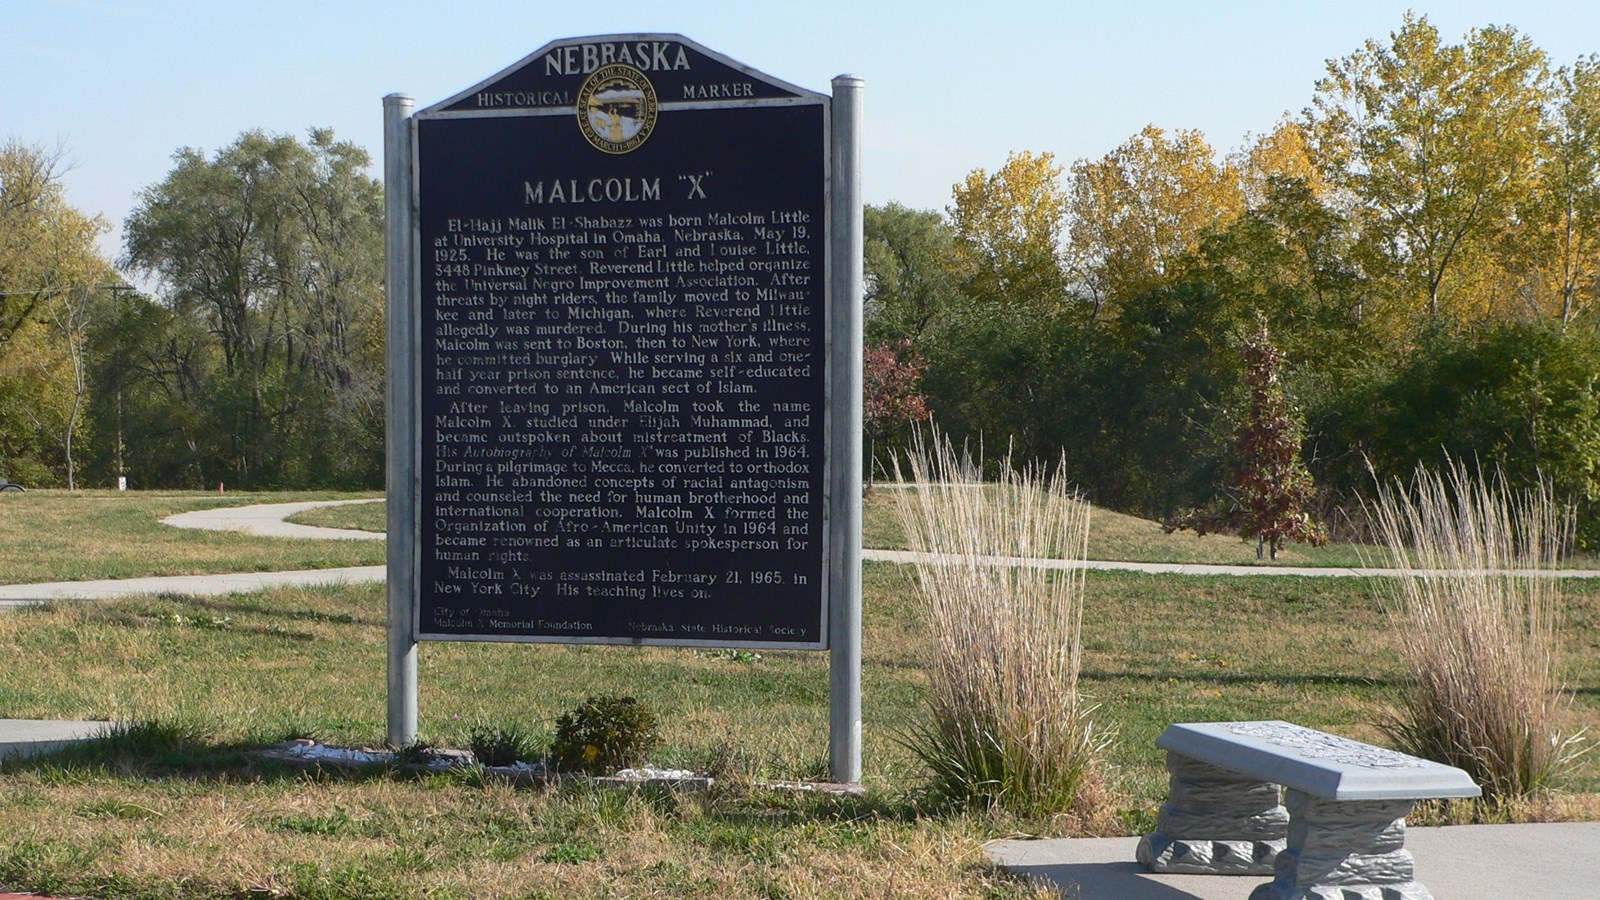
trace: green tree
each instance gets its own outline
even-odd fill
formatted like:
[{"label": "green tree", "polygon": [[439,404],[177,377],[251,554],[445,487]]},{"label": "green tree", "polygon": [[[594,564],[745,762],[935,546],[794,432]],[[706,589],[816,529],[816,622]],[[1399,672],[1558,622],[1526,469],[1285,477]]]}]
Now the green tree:
[{"label": "green tree", "polygon": [[212,374],[220,370],[215,342],[199,320],[181,315],[148,297],[125,292],[91,323],[88,354],[95,391],[91,393],[88,411],[97,440],[91,465],[109,484],[125,475],[134,486],[216,487],[213,477],[225,462],[215,454],[222,442],[209,411]]},{"label": "green tree", "polygon": [[11,341],[30,322],[39,321],[37,315],[46,302],[78,287],[97,284],[106,276],[108,267],[95,250],[95,242],[108,226],[101,220],[87,217],[66,203],[60,178],[64,167],[64,152],[10,140],[0,145],[0,358],[6,353]]},{"label": "green tree", "polygon": [[1346,209],[1359,226],[1358,262],[1370,276],[1387,284],[1391,301],[1433,319],[1483,319],[1495,303],[1497,282],[1491,268],[1493,244],[1508,230],[1513,211],[1532,187],[1548,78],[1544,54],[1511,28],[1490,27],[1470,32],[1462,44],[1446,44],[1426,18],[1409,15],[1387,45],[1369,39],[1361,50],[1328,64],[1328,75],[1317,83],[1308,121],[1324,176],[1342,196]]},{"label": "green tree", "polygon": [[1018,459],[1052,459],[1063,445],[1055,441],[1063,422],[1078,410],[1059,402],[1080,370],[1087,328],[1078,316],[1066,311],[1036,311],[1020,305],[972,302],[951,317],[940,340],[924,349],[927,366],[922,378],[922,388],[931,412],[943,430],[959,439],[974,439],[995,447],[1011,446]]},{"label": "green tree", "polygon": [[250,131],[209,159],[193,148],[177,152],[175,169],[161,183],[147,189],[127,223],[126,262],[132,269],[160,278],[163,299],[177,314],[205,323],[220,350],[221,370],[209,378],[210,414],[225,446],[216,448],[224,469],[214,473],[248,485],[374,483],[381,479],[382,433],[382,187],[365,172],[371,162],[364,150],[314,129],[308,142]]},{"label": "green tree", "polygon": [[1495,323],[1461,331],[1441,328],[1424,332],[1415,349],[1386,364],[1374,365],[1310,420],[1318,480],[1346,494],[1367,489],[1374,474],[1384,483],[1410,476],[1419,463],[1431,467],[1457,460],[1502,472],[1513,489],[1535,487],[1545,479],[1561,497],[1573,499],[1579,510],[1579,537],[1586,548],[1600,547],[1600,334],[1591,329],[1564,329],[1551,320]]},{"label": "green tree", "polygon": [[1095,420],[1058,435],[1058,444],[1067,448],[1068,462],[1082,468],[1075,476],[1091,488],[1097,503],[1159,519],[1206,502],[1227,475],[1231,412],[1241,379],[1239,356],[1234,352],[1238,334],[1250,325],[1253,313],[1202,281],[1177,281],[1152,288],[1126,301],[1114,321],[1086,341],[1094,348],[1086,356],[1081,386],[1056,398],[1057,405],[1082,404],[1095,410]]},{"label": "green tree", "polygon": [[909,340],[918,345],[939,331],[961,299],[955,264],[957,253],[953,233],[938,211],[916,210],[892,202],[884,206],[866,206],[864,213],[866,327],[870,344]]},{"label": "green tree", "polygon": [[1371,317],[1367,310],[1365,284],[1348,259],[1353,239],[1350,221],[1337,210],[1319,201],[1306,178],[1272,175],[1262,187],[1260,201],[1226,227],[1206,233],[1195,251],[1175,266],[1182,279],[1206,284],[1240,310],[1251,310],[1271,323],[1290,356],[1323,371],[1351,363],[1370,347]]},{"label": "green tree", "polygon": [[1058,414],[1052,403],[1063,374],[1053,363],[1063,342],[1073,340],[1081,313],[1071,304],[1061,254],[1065,197],[1060,184],[1061,168],[1050,154],[1012,153],[1003,167],[993,174],[978,168],[953,188],[949,232],[954,239],[944,267],[957,290],[957,301],[942,307],[934,325],[916,344],[927,364],[922,383],[929,407],[947,432],[1001,446],[1010,442],[1020,458],[1055,457],[1041,442]]}]

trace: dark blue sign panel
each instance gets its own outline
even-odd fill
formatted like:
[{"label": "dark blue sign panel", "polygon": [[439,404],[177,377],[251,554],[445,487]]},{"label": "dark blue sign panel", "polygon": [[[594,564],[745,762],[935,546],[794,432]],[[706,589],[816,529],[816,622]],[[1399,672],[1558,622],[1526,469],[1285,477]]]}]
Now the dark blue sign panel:
[{"label": "dark blue sign panel", "polygon": [[422,638],[825,647],[825,482],[827,100],[745,69],[679,37],[656,35],[558,41],[498,76],[415,117],[421,293],[420,601],[417,631]]}]

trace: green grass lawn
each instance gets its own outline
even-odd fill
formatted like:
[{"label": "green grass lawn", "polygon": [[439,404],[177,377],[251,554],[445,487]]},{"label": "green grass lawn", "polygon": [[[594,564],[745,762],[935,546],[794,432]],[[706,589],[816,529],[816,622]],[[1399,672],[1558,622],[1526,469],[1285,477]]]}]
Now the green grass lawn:
[{"label": "green grass lawn", "polygon": [[[420,649],[422,739],[459,747],[475,724],[512,726],[547,735],[557,714],[598,693],[628,694],[652,703],[663,714],[665,743],[655,762],[722,772],[723,787],[701,795],[582,787],[515,789],[471,775],[303,772],[262,761],[248,751],[299,735],[345,746],[379,745],[385,732],[385,612],[382,586],[277,590],[210,600],[170,597],[90,604],[59,603],[0,615],[0,718],[106,718],[159,723],[155,733],[51,760],[0,763],[0,887],[109,898],[195,898],[862,897],[1041,897],[1045,894],[984,864],[981,842],[1014,833],[1133,833],[1147,825],[1166,788],[1155,736],[1172,721],[1281,718],[1359,738],[1382,740],[1376,724],[1393,701],[1403,671],[1368,579],[1182,577],[1088,572],[1083,682],[1107,731],[1112,810],[1093,821],[1014,821],[998,815],[930,809],[920,799],[921,774],[898,738],[918,713],[926,642],[908,567],[869,562],[864,575],[863,743],[867,797],[836,799],[753,791],[756,781],[819,778],[826,770],[827,654],[764,651],[755,659],[688,649],[430,642]],[[277,540],[213,546],[207,534],[157,527],[159,516],[219,500],[199,495],[71,496],[23,494],[36,508],[0,498],[0,528],[52,548],[31,571],[38,581],[67,578],[89,546],[133,544],[106,552],[126,566],[294,566],[269,560]],[[1567,656],[1571,727],[1600,730],[1600,582],[1567,582]],[[1511,811],[1522,818],[1600,817],[1600,759],[1590,755],[1574,770],[1563,795]],[[381,553],[381,546],[328,542],[327,554]],[[33,529],[16,526],[12,512],[39,509]],[[333,510],[340,515],[373,515],[375,505]]]},{"label": "green grass lawn", "polygon": [[269,494],[247,493],[68,491],[35,490],[24,493],[0,492],[0,583],[12,584],[152,576],[305,569],[384,564],[385,550],[382,542],[364,542],[259,538],[237,533],[178,529],[158,524],[166,516],[199,509],[297,500],[348,499],[369,495],[323,493]]},{"label": "green grass lawn", "polygon": [[386,503],[379,503],[316,508],[291,516],[286,520],[294,523],[322,527],[360,530],[382,533],[387,530]]}]

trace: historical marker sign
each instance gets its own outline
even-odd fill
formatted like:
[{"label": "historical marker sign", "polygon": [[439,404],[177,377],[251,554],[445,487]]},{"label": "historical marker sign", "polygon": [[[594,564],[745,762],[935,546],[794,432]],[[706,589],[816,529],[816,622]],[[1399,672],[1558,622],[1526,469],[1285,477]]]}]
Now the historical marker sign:
[{"label": "historical marker sign", "polygon": [[425,639],[596,642],[822,648],[827,646],[829,355],[829,98],[762,75],[676,35],[629,35],[557,41],[478,86],[414,115],[415,279],[419,301],[416,637]]}]

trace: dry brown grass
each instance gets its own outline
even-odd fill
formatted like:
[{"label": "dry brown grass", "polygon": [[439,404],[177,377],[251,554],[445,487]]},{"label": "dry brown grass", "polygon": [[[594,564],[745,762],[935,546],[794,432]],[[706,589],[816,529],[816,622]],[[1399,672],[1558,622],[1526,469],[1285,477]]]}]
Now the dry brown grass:
[{"label": "dry brown grass", "polygon": [[[482,900],[579,897],[856,898],[982,897],[1011,900],[1051,896],[996,872],[982,857],[983,827],[974,819],[909,822],[773,810],[751,825],[732,800],[715,796],[586,790],[515,790],[493,781],[473,786],[438,776],[420,784],[383,778],[351,781],[319,778],[213,783],[157,782],[131,800],[126,787],[84,779],[82,784],[60,783],[68,773],[23,772],[0,784],[0,864],[72,869],[71,884],[96,887],[93,897],[181,896],[339,898],[443,897]],[[49,809],[37,805],[47,791]]]},{"label": "dry brown grass", "polygon": [[981,488],[980,465],[937,433],[915,443],[906,463],[918,489],[898,492],[901,522],[913,549],[931,556],[917,568],[919,592],[929,631],[929,722],[913,730],[907,742],[934,774],[935,791],[954,800],[983,799],[1022,815],[1044,815],[1098,805],[1100,776],[1098,760],[1107,738],[1098,731],[1079,689],[1085,570],[1050,571],[1038,567],[993,565],[984,558],[1062,556],[1083,560],[1088,537],[1089,507],[1037,466],[1018,471],[1005,459],[998,483]]},{"label": "dry brown grass", "polygon": [[1476,477],[1458,462],[1441,474],[1419,469],[1409,492],[1400,483],[1381,488],[1372,517],[1388,546],[1388,563],[1408,574],[1381,582],[1410,676],[1398,712],[1387,724],[1389,735],[1406,751],[1463,768],[1496,800],[1525,797],[1545,789],[1573,757],[1578,746],[1575,736],[1563,732],[1561,720],[1570,702],[1559,665],[1562,619],[1561,581],[1547,576],[1559,563],[1570,534],[1571,517],[1543,488],[1513,495],[1501,478]]}]

